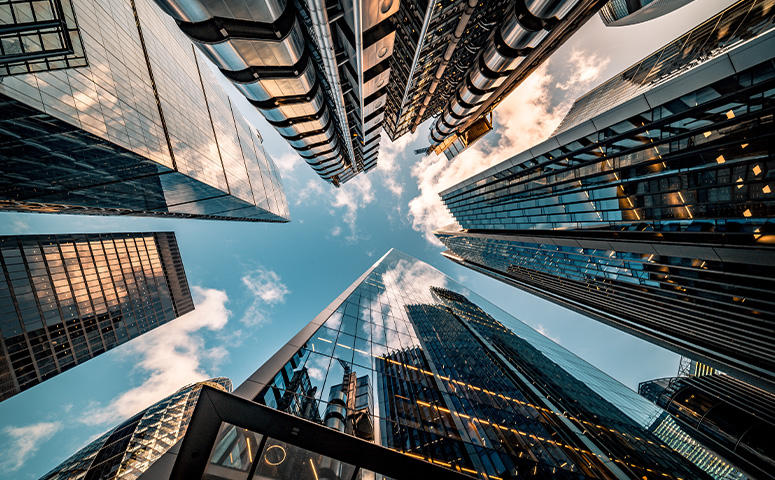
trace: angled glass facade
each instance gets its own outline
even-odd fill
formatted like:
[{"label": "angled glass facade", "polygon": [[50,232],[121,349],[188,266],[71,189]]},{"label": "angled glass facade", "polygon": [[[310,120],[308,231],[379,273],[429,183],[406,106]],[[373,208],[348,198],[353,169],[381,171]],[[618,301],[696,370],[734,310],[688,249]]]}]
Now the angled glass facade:
[{"label": "angled glass facade", "polygon": [[5,77],[0,85],[0,210],[159,216],[250,221],[286,222],[290,218],[279,172],[264,150],[260,135],[236,110],[200,52],[196,51],[174,22],[149,0],[112,0],[97,7],[85,0],[74,0],[68,4],[77,19],[78,30],[88,64],[52,71],[29,68],[31,72]]},{"label": "angled glass facade", "polygon": [[750,474],[754,478],[775,478],[775,451],[772,440],[775,430],[775,395],[769,393],[723,374],[709,374],[707,375],[666,378],[640,383],[638,392],[670,413],[683,428],[693,436],[710,446]]},{"label": "angled glass facade", "polygon": [[174,233],[160,232],[36,236],[0,236],[0,327],[2,354],[0,361],[0,401],[12,396],[191,311],[194,307]]},{"label": "angled glass facade", "polygon": [[[235,391],[232,411],[258,403],[309,420],[410,457],[421,459],[454,473],[480,478],[683,478],[746,478],[730,467],[719,469],[719,461],[699,444],[687,447],[694,454],[703,453],[712,460],[695,465],[667,444],[681,429],[655,434],[649,430],[657,422],[665,421],[664,411],[524,324],[426,264],[392,249],[252,376]],[[323,463],[304,458],[296,465],[278,466],[282,462],[256,434],[228,435],[230,425],[223,424],[206,468],[208,478],[264,478],[258,473],[273,465],[304,473],[292,478],[314,478],[311,473]],[[355,465],[339,466],[326,460],[327,478],[375,478]],[[199,439],[185,438],[175,471],[189,462],[183,452],[193,450]],[[306,439],[305,449],[315,450],[315,439]],[[284,478],[277,469],[266,478]],[[225,456],[226,451],[245,453]],[[143,478],[162,478],[165,473]],[[291,430],[278,425],[277,431]]]},{"label": "angled glass facade", "polygon": [[185,434],[203,385],[230,393],[233,383],[227,378],[220,377],[186,386],[164,399],[128,419],[89,444],[42,477],[40,480],[134,480],[144,472]]},{"label": "angled glass facade", "polygon": [[[661,82],[528,150],[441,193],[441,198],[459,225],[440,229],[436,235],[448,247],[447,258],[722,370],[767,389],[775,389],[775,306],[769,293],[775,288],[772,267],[775,263],[772,178],[773,111],[775,88],[773,0],[742,0],[710,22],[716,25],[734,25],[739,36],[727,50],[728,30],[710,35],[725,54],[705,57],[707,61],[675,73],[668,81]],[[711,49],[707,30],[698,27],[702,34],[686,36],[684,46],[688,55]],[[606,90],[594,94],[605,104]],[[614,95],[621,82],[612,82]]]},{"label": "angled glass facade", "polygon": [[85,66],[86,60],[72,5],[69,0],[1,0],[0,5],[0,78],[10,75]]},{"label": "angled glass facade", "polygon": [[600,12],[600,16],[606,26],[622,26],[631,25],[648,21],[671,12],[689,3],[694,0],[609,0],[603,7]]}]

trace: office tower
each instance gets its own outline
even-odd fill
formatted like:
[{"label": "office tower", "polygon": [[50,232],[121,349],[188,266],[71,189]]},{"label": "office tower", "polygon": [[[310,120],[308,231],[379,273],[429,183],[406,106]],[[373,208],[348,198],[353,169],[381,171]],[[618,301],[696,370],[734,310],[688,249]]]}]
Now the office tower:
[{"label": "office tower", "polygon": [[600,16],[606,26],[623,26],[632,25],[648,21],[673,11],[686,5],[694,0],[609,0],[600,11]]},{"label": "office tower", "polygon": [[384,91],[392,76],[386,62],[392,56],[395,33],[392,18],[399,8],[399,0],[360,2],[326,2],[322,1],[260,0],[249,5],[239,0],[216,2],[200,0],[155,0],[159,5],[176,20],[180,28],[246,97],[323,179],[337,186],[363,171],[368,171],[376,165],[385,104]]},{"label": "office tower", "polygon": [[[655,422],[666,422],[681,431],[665,412],[597,369],[430,266],[392,249],[241,385],[233,396],[214,394],[199,404],[177,455],[166,460],[175,468],[150,471],[142,479],[174,478],[232,478],[245,478],[243,471],[261,478],[373,478],[357,467],[395,478],[613,478],[682,479],[724,478],[706,473],[664,444],[675,435],[666,429],[662,438],[648,431]],[[437,472],[402,476],[383,470],[420,459]],[[282,410],[287,394],[299,397],[292,405],[313,404],[318,415],[301,414],[296,406]],[[311,384],[299,390],[292,380],[302,375]],[[720,461],[706,458],[703,468],[712,473]],[[722,472],[730,478],[744,478],[729,466]],[[229,434],[236,426],[239,436]],[[706,451],[699,443],[693,449]]]},{"label": "office tower", "polygon": [[128,419],[87,445],[44,476],[39,480],[71,480],[75,479],[134,480],[185,435],[189,422],[203,386],[206,385],[224,392],[230,392],[233,384],[228,378],[220,377],[188,385]]},{"label": "office tower", "polygon": [[3,0],[0,4],[0,78],[10,75],[63,68],[72,68],[86,65],[81,39],[72,12],[72,5],[68,0],[58,1],[23,0],[19,1]]},{"label": "office tower", "polygon": [[0,400],[4,400],[39,383],[193,310],[194,306],[174,233],[170,232],[151,233],[124,233],[0,236],[0,327],[2,354],[0,361]]},{"label": "office tower", "polygon": [[775,327],[774,278],[772,149],[775,139],[772,114],[775,79],[774,1],[770,0],[742,0],[577,100],[552,138],[439,194],[458,224],[437,231],[449,259],[771,391],[775,391]]},{"label": "office tower", "polygon": [[196,51],[174,22],[149,0],[111,0],[97,4],[84,0],[5,1],[0,9],[0,128],[0,209],[16,211],[159,216],[250,221],[286,222],[290,219],[279,173],[263,148],[260,135],[236,110],[202,54]]},{"label": "office tower", "polygon": [[727,375],[712,374],[710,375],[664,378],[640,383],[638,391],[641,395],[665,409],[683,429],[743,470],[753,478],[775,478],[775,450],[772,439],[775,434],[775,396]]}]

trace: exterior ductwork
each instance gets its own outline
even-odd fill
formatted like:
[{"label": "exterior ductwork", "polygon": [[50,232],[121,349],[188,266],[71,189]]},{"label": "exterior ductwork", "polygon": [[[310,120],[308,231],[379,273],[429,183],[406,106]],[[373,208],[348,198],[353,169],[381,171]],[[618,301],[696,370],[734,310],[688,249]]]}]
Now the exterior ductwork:
[{"label": "exterior ductwork", "polygon": [[435,74],[435,77],[428,89],[428,93],[423,101],[423,105],[415,118],[411,131],[414,132],[421,121],[433,94],[436,90],[454,52],[464,33],[469,20],[477,4],[477,0],[468,0],[466,7],[459,20],[449,44],[446,49],[444,54]]},{"label": "exterior ductwork", "polygon": [[[440,144],[462,124],[491,96],[493,92],[505,82],[506,78],[522,61],[527,54],[544,40],[548,34],[567,14],[579,0],[516,0],[514,7],[509,10],[509,15],[481,51],[456,93],[452,96],[432,127],[430,134],[430,142],[435,146]],[[419,123],[425,110],[422,110],[415,121]],[[430,87],[431,95],[435,88],[435,84]],[[442,71],[435,76],[441,78]],[[440,69],[447,66],[442,62]]]},{"label": "exterior ductwork", "polygon": [[[382,120],[377,117],[371,98],[364,102],[364,79],[371,80],[368,69],[388,58],[392,50],[389,23],[384,21],[397,10],[398,0],[387,0],[366,5],[356,2],[354,6],[343,9],[318,0],[307,0],[301,4],[288,0],[259,0],[247,3],[237,0],[156,0],[163,10],[175,19],[181,29],[263,115],[320,176],[338,186],[342,180],[365,170],[363,148],[366,139],[351,132],[373,132]],[[386,85],[388,77],[382,74],[380,81]],[[383,95],[375,101],[385,104]],[[348,103],[348,90],[354,99]],[[359,113],[368,111],[368,119]],[[344,72],[350,72],[350,82]]]}]

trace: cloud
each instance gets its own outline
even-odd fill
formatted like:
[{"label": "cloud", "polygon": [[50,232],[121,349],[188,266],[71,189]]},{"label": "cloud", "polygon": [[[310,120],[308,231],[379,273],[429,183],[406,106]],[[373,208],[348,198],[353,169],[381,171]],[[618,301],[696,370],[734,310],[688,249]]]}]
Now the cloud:
[{"label": "cloud", "polygon": [[341,235],[341,227],[337,226],[336,226],[330,232],[332,236],[337,236]]},{"label": "cloud", "polygon": [[419,138],[419,130],[412,134],[405,134],[394,142],[391,142],[387,134],[383,132],[380,144],[380,151],[378,165],[375,171],[381,175],[382,183],[394,196],[400,198],[403,192],[403,186],[398,176],[400,169],[400,165],[398,159],[408,155],[413,155],[409,146]]},{"label": "cloud", "polygon": [[298,165],[305,163],[299,155],[294,152],[292,153],[287,152],[275,157],[271,158],[275,164],[279,168],[284,180],[287,175],[293,172]]},{"label": "cloud", "polygon": [[126,344],[122,355],[137,365],[148,376],[142,384],[119,395],[106,406],[94,406],[84,413],[81,420],[87,424],[115,424],[117,420],[126,418],[151,405],[188,384],[209,378],[203,362],[211,367],[224,359],[228,353],[221,347],[208,347],[201,334],[204,330],[219,331],[227,324],[231,312],[226,308],[228,297],[224,291],[194,287],[192,291],[196,307],[194,311],[142,335]]},{"label": "cloud", "polygon": [[604,58],[579,49],[573,49],[567,62],[568,66],[566,70],[569,74],[567,79],[563,82],[556,82],[555,87],[563,91],[571,90],[578,93],[579,86],[583,86],[585,90],[592,86],[606,69],[610,62],[610,58]]},{"label": "cloud", "polygon": [[291,292],[281,280],[280,276],[273,271],[259,268],[254,271],[242,277],[242,282],[253,296],[253,301],[246,311],[241,321],[247,326],[253,327],[265,324],[269,319],[267,315],[273,305],[284,303],[286,296]]},{"label": "cloud", "polygon": [[21,234],[26,232],[30,230],[30,226],[24,221],[20,219],[15,219],[12,224],[11,228],[14,233]]},{"label": "cloud", "polygon": [[[411,174],[417,181],[420,194],[409,202],[409,214],[412,220],[412,228],[424,235],[427,241],[434,245],[442,245],[432,234],[434,230],[452,223],[454,219],[441,202],[438,193],[541,142],[551,134],[570,107],[571,101],[597,79],[607,62],[581,51],[574,51],[564,71],[569,79],[561,86],[569,88],[557,90],[557,79],[548,72],[548,65],[539,68],[499,105],[495,112],[495,131],[474,145],[450,162],[443,156],[430,155],[425,157],[412,168]],[[562,98],[559,102],[554,97],[559,93]]]},{"label": "cloud", "polygon": [[360,174],[337,189],[333,193],[330,202],[331,207],[341,210],[337,213],[348,227],[349,233],[344,239],[349,243],[354,243],[360,240],[368,238],[362,235],[360,231],[357,227],[357,218],[359,209],[374,201],[375,197],[371,178],[367,175]]},{"label": "cloud", "polygon": [[60,430],[62,426],[60,422],[42,422],[21,427],[15,426],[6,426],[2,431],[6,440],[2,449],[3,454],[0,454],[0,471],[9,472],[14,472],[20,469],[29,459],[33,457],[43,443],[51,439],[54,434]]},{"label": "cloud", "polygon": [[537,332],[553,341],[554,342],[558,344],[561,344],[560,340],[556,337],[551,335],[550,334],[545,328],[543,325],[539,324],[535,329]]}]

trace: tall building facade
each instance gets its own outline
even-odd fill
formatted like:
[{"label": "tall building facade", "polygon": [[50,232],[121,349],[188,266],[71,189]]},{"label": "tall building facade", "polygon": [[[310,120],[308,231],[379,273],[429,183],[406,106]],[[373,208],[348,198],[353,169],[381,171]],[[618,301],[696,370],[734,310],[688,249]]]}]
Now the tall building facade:
[{"label": "tall building facade", "polygon": [[774,2],[770,0],[742,0],[578,100],[552,138],[439,194],[458,224],[438,230],[437,237],[448,247],[447,258],[738,377],[775,392],[775,304],[770,293],[775,289],[773,234],[773,121],[775,58]]},{"label": "tall building facade", "polygon": [[0,400],[4,400],[35,385],[193,310],[194,306],[174,233],[159,232],[155,233],[113,233],[105,234],[0,236],[0,348]]},{"label": "tall building facade", "polygon": [[44,476],[39,480],[64,480],[87,479],[114,480],[135,480],[176,443],[185,434],[194,409],[204,385],[226,392],[232,392],[232,383],[228,378],[220,377],[189,385],[133,416],[87,445]]},{"label": "tall building facade", "polygon": [[775,479],[775,450],[772,439],[775,434],[775,395],[769,393],[723,374],[706,375],[666,378],[640,383],[638,393],[663,408],[688,432],[745,471],[753,478]]},{"label": "tall building facade", "polygon": [[149,0],[113,0],[96,5],[85,0],[4,1],[0,10],[0,38],[3,44],[0,59],[0,210],[128,215],[143,215],[250,221],[286,222],[290,218],[278,170],[264,150],[260,135],[237,111],[201,53],[195,50],[173,21]]},{"label": "tall building facade", "polygon": [[[658,479],[747,478],[697,443],[684,447],[689,453],[680,453],[667,446],[682,431],[663,410],[430,266],[392,249],[237,389],[234,396],[214,396],[197,411],[177,455],[164,464],[176,463],[172,470],[161,468],[146,474],[142,479],[198,477],[203,473],[190,467],[198,462],[208,478],[235,478],[243,472],[274,472],[268,478],[370,478],[360,462],[376,462],[393,454],[391,464],[420,459],[437,468],[435,475],[423,477],[418,473],[404,477],[367,466],[368,470],[395,478],[545,478]],[[354,463],[341,464],[331,458],[317,459],[316,454],[330,446],[323,433],[333,439],[335,451],[343,455],[361,448],[370,455],[355,458]],[[325,423],[317,440],[304,432],[321,426]],[[648,429],[664,422],[672,427],[654,433]],[[226,434],[235,424],[241,433],[239,437]],[[213,452],[207,460],[198,460],[206,451]],[[285,435],[284,444],[274,440],[276,435]],[[687,459],[693,457],[703,459],[695,465]],[[262,426],[260,418],[273,417]]]},{"label": "tall building facade", "polygon": [[626,26],[645,22],[663,15],[684,6],[694,0],[611,0],[603,6],[600,12],[600,16],[606,26]]},{"label": "tall building facade", "polygon": [[260,0],[250,5],[238,0],[220,2],[177,0],[156,0],[159,5],[176,20],[180,28],[246,97],[322,178],[336,186],[376,166],[385,105],[384,93],[392,78],[388,62],[393,53],[395,34],[393,18],[399,7],[399,0],[387,0],[379,2]]}]

